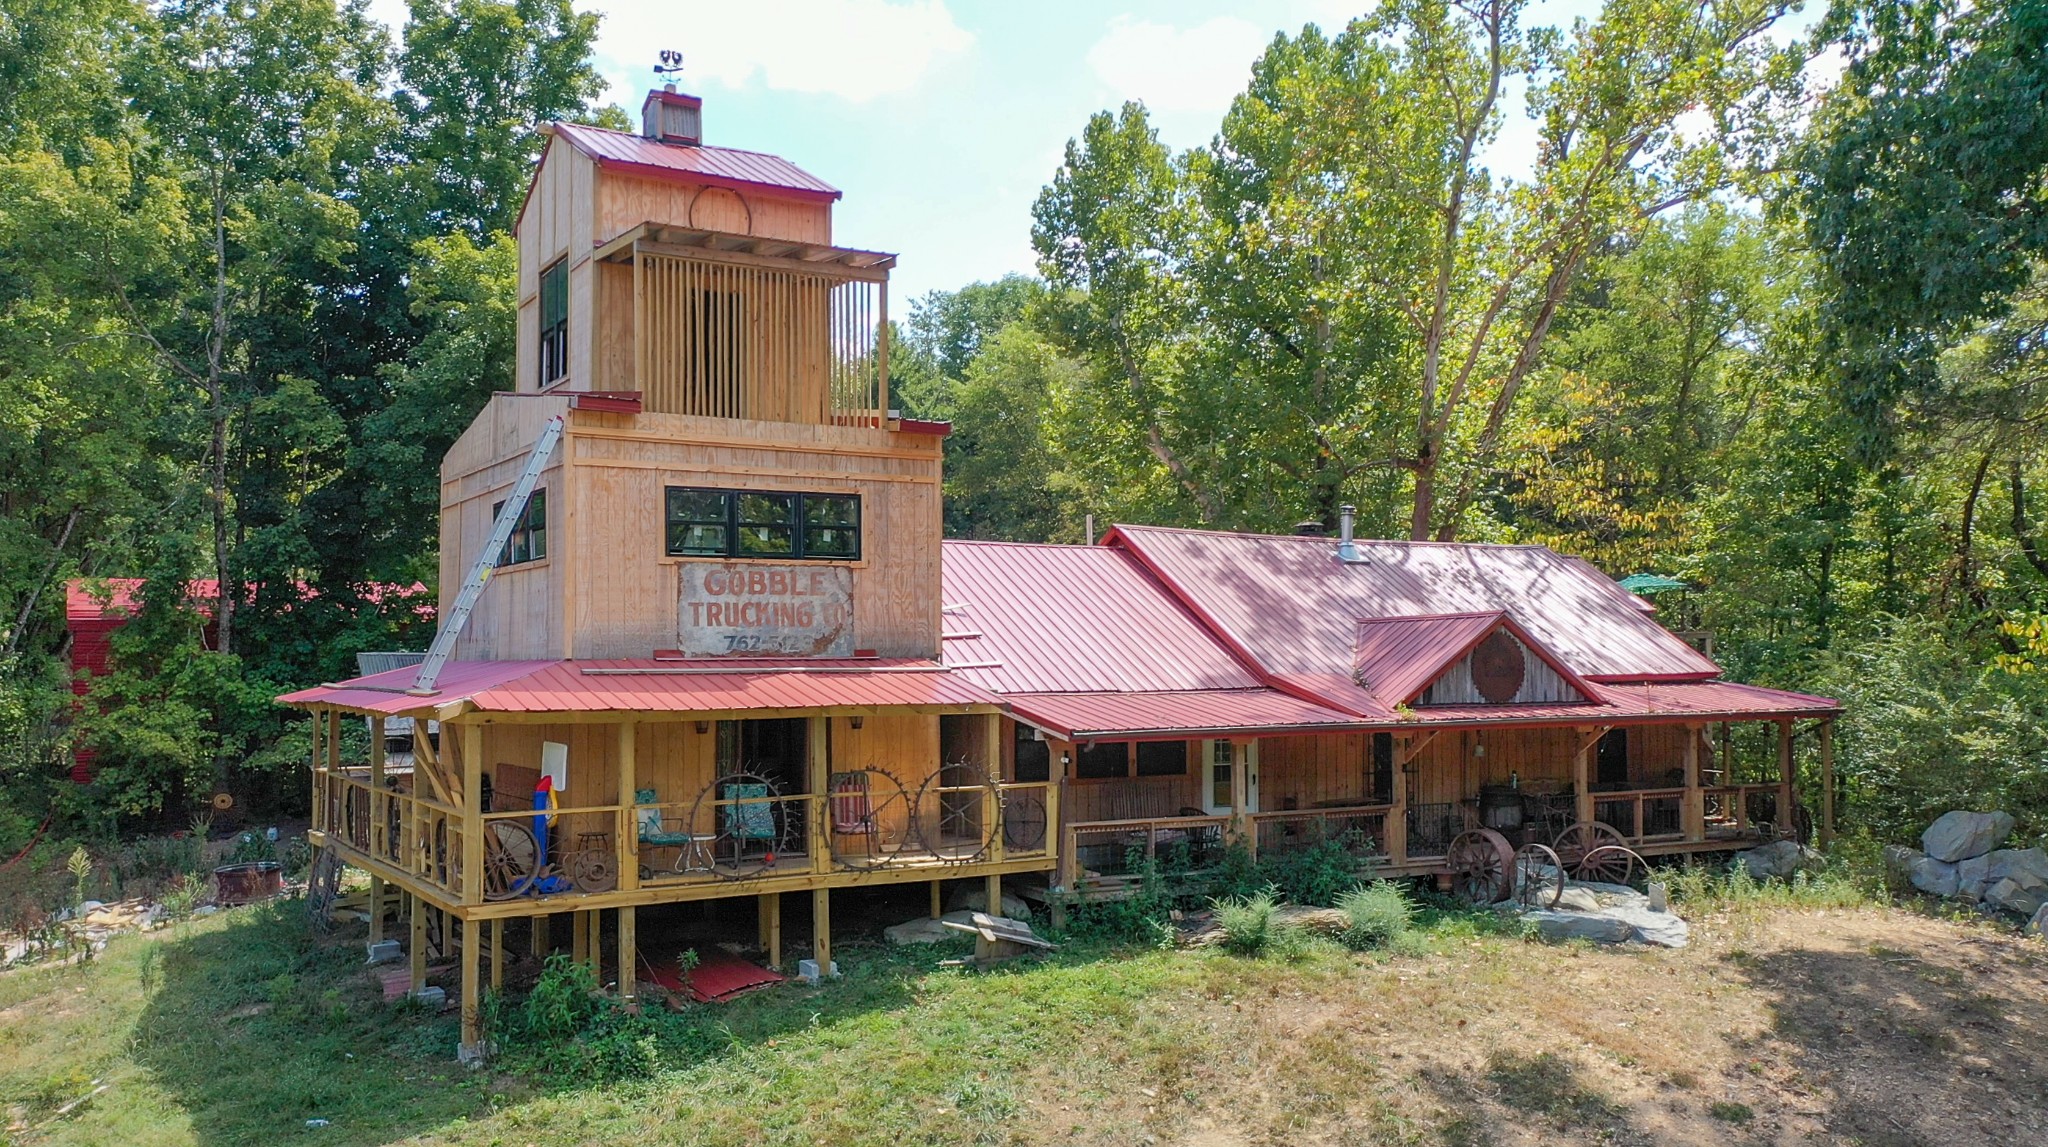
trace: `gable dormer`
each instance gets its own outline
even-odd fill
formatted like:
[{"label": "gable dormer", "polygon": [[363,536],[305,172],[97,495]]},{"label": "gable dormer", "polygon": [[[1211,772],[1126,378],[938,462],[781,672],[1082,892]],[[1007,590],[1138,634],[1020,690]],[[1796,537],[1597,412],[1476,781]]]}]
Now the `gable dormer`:
[{"label": "gable dormer", "polygon": [[1598,703],[1591,687],[1503,611],[1365,619],[1358,621],[1354,679],[1388,707],[1473,706]]}]

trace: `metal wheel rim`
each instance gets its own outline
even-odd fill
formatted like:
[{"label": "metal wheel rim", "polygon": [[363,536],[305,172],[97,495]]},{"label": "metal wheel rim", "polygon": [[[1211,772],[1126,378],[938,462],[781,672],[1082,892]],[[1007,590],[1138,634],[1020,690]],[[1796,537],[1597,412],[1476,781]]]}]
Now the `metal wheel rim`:
[{"label": "metal wheel rim", "polygon": [[490,821],[484,831],[484,849],[483,896],[486,901],[507,900],[526,894],[536,877],[537,839],[527,826],[511,821]]},{"label": "metal wheel rim", "polygon": [[1594,849],[1582,861],[1581,870],[1588,874],[1579,878],[1594,882],[1624,885],[1631,884],[1637,870],[1647,871],[1646,863],[1632,850],[1622,845],[1609,845]]},{"label": "metal wheel rim", "polygon": [[[920,787],[917,802],[917,831],[927,852],[941,865],[963,865],[979,863],[991,854],[994,842],[1002,831],[1005,814],[1003,795],[979,764],[971,762],[951,762],[932,773]],[[968,794],[939,792],[947,788],[993,789],[994,822],[972,832],[972,817],[964,804],[948,810],[945,804],[946,796],[963,797]],[[949,829],[957,836],[974,836],[974,846],[968,854],[948,855],[946,839]],[[983,806],[982,798],[975,797],[975,807]],[[948,771],[957,775],[949,782],[946,777]]]},{"label": "metal wheel rim", "polygon": [[1576,879],[1581,879],[1580,870],[1586,856],[1598,848],[1626,844],[1620,834],[1610,826],[1598,821],[1580,821],[1568,827],[1552,844],[1553,851],[1561,858],[1564,868]]},{"label": "metal wheel rim", "polygon": [[1545,845],[1533,842],[1524,846],[1515,853],[1515,896],[1524,907],[1552,908],[1560,901],[1565,887],[1565,873],[1557,853]]},{"label": "metal wheel rim", "polygon": [[1504,837],[1489,828],[1466,831],[1455,839],[1447,855],[1453,874],[1453,889],[1462,899],[1479,906],[1491,905],[1507,897],[1513,870],[1515,852]]}]

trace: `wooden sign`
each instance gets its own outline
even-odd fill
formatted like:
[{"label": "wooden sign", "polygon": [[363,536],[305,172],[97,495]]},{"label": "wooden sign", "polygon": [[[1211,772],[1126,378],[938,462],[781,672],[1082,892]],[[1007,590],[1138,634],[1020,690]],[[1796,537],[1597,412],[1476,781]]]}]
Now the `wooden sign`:
[{"label": "wooden sign", "polygon": [[1476,690],[1488,703],[1503,704],[1512,701],[1521,689],[1526,671],[1525,653],[1520,643],[1506,630],[1496,629],[1475,647],[1469,658],[1470,675]]},{"label": "wooden sign", "polygon": [[853,655],[852,569],[842,566],[757,564],[731,565],[684,561],[681,565],[677,645],[686,657],[762,656],[771,657],[847,657]]}]

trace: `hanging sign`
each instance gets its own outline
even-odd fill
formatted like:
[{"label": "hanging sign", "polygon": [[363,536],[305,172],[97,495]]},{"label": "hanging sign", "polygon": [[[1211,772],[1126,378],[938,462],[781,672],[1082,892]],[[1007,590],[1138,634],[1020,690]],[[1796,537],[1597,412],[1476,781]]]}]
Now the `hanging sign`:
[{"label": "hanging sign", "polygon": [[779,657],[848,657],[853,655],[852,592],[853,571],[845,566],[779,565],[729,565],[687,562],[681,564],[678,612],[678,647],[686,657],[764,656]]}]

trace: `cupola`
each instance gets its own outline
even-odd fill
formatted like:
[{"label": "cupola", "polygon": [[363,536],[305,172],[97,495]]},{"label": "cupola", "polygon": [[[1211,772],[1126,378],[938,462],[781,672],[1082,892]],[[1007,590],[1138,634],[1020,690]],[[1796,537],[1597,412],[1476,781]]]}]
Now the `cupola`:
[{"label": "cupola", "polygon": [[698,147],[702,142],[702,101],[700,97],[678,92],[672,83],[648,93],[642,109],[642,136],[659,142]]}]

